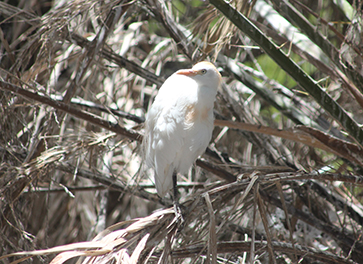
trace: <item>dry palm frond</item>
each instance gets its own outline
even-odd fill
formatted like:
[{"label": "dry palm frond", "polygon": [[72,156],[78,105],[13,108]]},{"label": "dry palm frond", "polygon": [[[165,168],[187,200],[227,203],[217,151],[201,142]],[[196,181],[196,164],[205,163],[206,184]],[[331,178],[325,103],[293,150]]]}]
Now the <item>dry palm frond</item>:
[{"label": "dry palm frond", "polygon": [[[193,35],[200,37],[203,41],[203,47],[201,44],[200,47],[205,57],[213,51],[214,60],[216,59],[221,49],[226,46],[229,46],[232,38],[234,38],[237,33],[236,27],[227,19],[223,16],[219,16],[215,7],[209,5],[207,9],[203,13],[199,15],[193,23]],[[232,1],[231,4],[244,15],[249,16],[250,13],[254,5],[255,1]]]},{"label": "dry palm frond", "polygon": [[[362,228],[363,224],[362,187],[362,150],[330,115],[304,92],[273,64],[262,51],[243,49],[243,44],[249,41],[227,17],[204,1],[126,0],[34,1],[0,2],[0,227],[0,260],[5,263],[29,262],[128,263],[267,263],[310,263],[362,263]],[[178,176],[183,222],[175,218],[170,199],[157,196],[152,180],[154,172],[144,169],[139,147],[143,132],[142,123],[147,109],[165,78],[180,68],[187,68],[200,59],[213,60],[223,71],[223,85],[215,103],[216,125],[212,143],[188,174]],[[256,7],[264,6],[276,16],[295,26],[300,22],[286,16],[272,0],[262,1],[229,1],[232,6],[246,16],[286,53],[286,58],[293,60],[304,68],[345,111],[358,122],[362,122],[361,91],[357,84],[362,69],[349,69],[350,75],[335,62],[347,62],[359,49],[360,25],[340,12],[348,12],[340,1],[303,2],[304,11],[290,10],[312,23],[317,22],[308,15],[321,16],[326,36],[319,45],[339,55],[328,63],[297,43],[295,37],[287,36]],[[286,8],[297,1],[279,1]],[[307,32],[295,27],[295,31],[307,38]],[[313,32],[322,34],[318,24]],[[359,55],[353,64],[360,66]],[[192,25],[192,33],[187,29]]]},{"label": "dry palm frond", "polygon": [[[221,252],[233,257],[237,246],[241,251],[248,251],[250,244],[243,246],[238,238],[243,236],[232,223],[246,218],[254,209],[257,202],[261,212],[255,220],[258,226],[263,223],[265,232],[268,230],[268,222],[272,222],[267,216],[267,210],[275,210],[271,207],[267,209],[262,200],[270,196],[265,192],[272,192],[271,176],[259,174],[235,183],[227,184],[212,188],[207,192],[196,194],[181,205],[184,221],[180,222],[175,216],[172,208],[157,211],[148,216],[118,223],[107,228],[96,236],[92,241],[69,244],[48,249],[29,252],[20,252],[3,256],[2,259],[14,256],[26,256],[31,257],[59,253],[50,263],[63,263],[71,258],[82,257],[82,263],[109,263],[115,260],[119,260],[123,263],[143,263],[147,261],[157,262],[159,258],[166,263],[174,259],[191,258],[195,260],[202,256],[211,257],[213,263]],[[350,263],[341,258],[308,247],[302,248],[296,245],[283,244],[274,242],[269,238],[266,244],[254,243],[258,250],[266,247],[272,249],[283,252],[288,256],[301,256],[308,253],[309,258],[327,262],[332,261],[339,263]],[[302,211],[296,213],[302,221],[312,221],[313,217],[305,215]],[[238,236],[227,243],[221,241],[234,234]],[[286,202],[285,207],[286,212],[290,210],[290,202]],[[334,231],[326,229],[327,232],[334,236]],[[288,232],[282,234],[281,230],[279,236],[288,236]],[[280,177],[279,181],[285,182],[286,178]],[[343,245],[346,235],[341,235]],[[304,177],[311,177],[314,175],[300,175]],[[297,179],[299,175],[290,175]],[[272,234],[265,233],[270,237]],[[315,219],[317,225],[319,220]]]}]

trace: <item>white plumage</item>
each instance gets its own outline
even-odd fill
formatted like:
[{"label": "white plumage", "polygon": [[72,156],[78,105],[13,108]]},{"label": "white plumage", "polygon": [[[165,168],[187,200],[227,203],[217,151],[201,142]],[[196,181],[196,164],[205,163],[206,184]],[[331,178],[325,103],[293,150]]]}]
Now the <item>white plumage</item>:
[{"label": "white plumage", "polygon": [[208,62],[199,62],[191,69],[177,71],[167,79],[160,89],[152,105],[147,114],[145,124],[145,134],[143,144],[144,153],[147,165],[155,170],[155,183],[158,194],[163,198],[173,186],[173,182],[172,178],[173,172],[180,173],[186,173],[191,166],[200,155],[203,154],[211,139],[214,119],[213,114],[213,108],[216,94],[221,82],[221,76],[213,64]]}]

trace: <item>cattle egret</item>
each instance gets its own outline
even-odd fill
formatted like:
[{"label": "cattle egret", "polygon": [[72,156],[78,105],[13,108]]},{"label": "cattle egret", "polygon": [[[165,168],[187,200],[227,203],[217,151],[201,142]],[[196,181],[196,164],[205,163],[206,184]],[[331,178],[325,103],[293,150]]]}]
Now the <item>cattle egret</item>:
[{"label": "cattle egret", "polygon": [[174,192],[173,197],[174,203],[178,203],[177,198],[177,188],[176,177],[177,173],[186,173],[198,157],[203,154],[211,139],[214,124],[213,108],[216,95],[221,82],[221,75],[213,64],[209,62],[204,61],[198,63],[191,69],[183,69],[176,72],[167,79],[161,87],[153,103],[146,116],[145,127],[145,134],[143,143],[143,147],[146,163],[150,167],[154,169],[155,173],[155,183],[158,195],[163,198],[173,187]]}]

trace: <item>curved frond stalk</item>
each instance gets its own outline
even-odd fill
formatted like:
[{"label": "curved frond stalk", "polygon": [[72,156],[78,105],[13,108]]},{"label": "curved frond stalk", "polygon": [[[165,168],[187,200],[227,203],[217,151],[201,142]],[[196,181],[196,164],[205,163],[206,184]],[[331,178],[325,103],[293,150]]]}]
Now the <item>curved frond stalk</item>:
[{"label": "curved frond stalk", "polygon": [[363,131],[357,123],[348,115],[344,109],[342,109],[338,103],[332,99],[330,95],[324,91],[320,85],[318,84],[308,75],[294,62],[288,57],[277,47],[255,26],[244,16],[223,0],[211,0],[210,2],[214,5],[239,28],[243,32],[251,38],[255,42],[284,70],[306,91],[349,133],[362,148],[363,144]]}]

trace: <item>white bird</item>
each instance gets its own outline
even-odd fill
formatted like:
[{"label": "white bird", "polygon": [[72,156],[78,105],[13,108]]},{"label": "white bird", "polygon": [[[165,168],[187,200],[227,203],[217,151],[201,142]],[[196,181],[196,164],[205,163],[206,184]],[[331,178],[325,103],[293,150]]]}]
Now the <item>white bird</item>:
[{"label": "white bird", "polygon": [[145,127],[145,134],[143,142],[143,149],[147,165],[155,170],[155,183],[157,191],[160,197],[164,197],[173,187],[174,191],[173,198],[175,203],[177,194],[176,177],[177,173],[186,173],[198,157],[203,154],[211,139],[214,126],[213,108],[216,95],[221,82],[221,75],[213,64],[209,62],[204,61],[198,63],[191,69],[185,69],[177,71],[167,79],[161,87],[153,103],[146,116]]}]

